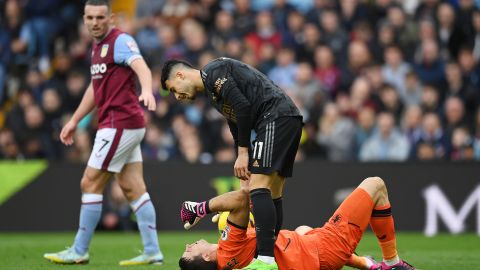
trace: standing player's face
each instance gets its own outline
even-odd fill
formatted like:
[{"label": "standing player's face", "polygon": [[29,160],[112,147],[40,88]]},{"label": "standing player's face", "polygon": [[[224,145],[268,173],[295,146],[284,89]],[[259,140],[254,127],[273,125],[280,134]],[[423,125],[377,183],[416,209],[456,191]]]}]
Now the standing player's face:
[{"label": "standing player's face", "polygon": [[168,90],[175,95],[176,99],[180,101],[192,101],[194,100],[196,96],[196,92],[194,86],[194,84],[189,80],[188,80],[182,72],[176,72],[170,79],[166,80],[166,85]]},{"label": "standing player's face", "polygon": [[111,21],[111,15],[109,11],[108,6],[104,5],[86,5],[84,11],[84,23],[87,27],[88,30],[92,37],[98,40],[102,39],[108,32]]}]

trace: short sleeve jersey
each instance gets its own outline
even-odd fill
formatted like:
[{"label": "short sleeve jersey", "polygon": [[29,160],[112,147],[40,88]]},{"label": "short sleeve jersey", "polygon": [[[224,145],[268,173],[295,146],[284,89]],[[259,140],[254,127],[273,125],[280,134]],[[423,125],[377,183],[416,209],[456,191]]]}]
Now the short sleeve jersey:
[{"label": "short sleeve jersey", "polygon": [[98,109],[98,114],[99,128],[127,128],[132,129],[144,127],[143,110],[140,105],[136,93],[136,83],[135,72],[128,66],[136,59],[142,57],[135,41],[132,37],[114,28],[107,35],[102,41],[93,44],[92,51],[92,58],[90,70],[96,105]]}]

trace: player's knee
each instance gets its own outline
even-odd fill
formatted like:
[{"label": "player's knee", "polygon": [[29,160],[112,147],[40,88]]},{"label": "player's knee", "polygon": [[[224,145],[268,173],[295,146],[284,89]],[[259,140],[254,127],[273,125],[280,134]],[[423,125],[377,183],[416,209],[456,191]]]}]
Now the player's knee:
[{"label": "player's knee", "polygon": [[363,181],[360,186],[367,190],[368,191],[373,195],[374,194],[379,194],[384,193],[386,192],[386,188],[385,183],[381,177],[376,176],[374,177],[369,177],[364,180]]},{"label": "player's knee", "polygon": [[237,193],[236,200],[238,201],[238,205],[243,205],[241,206],[249,205],[249,190],[247,189],[239,189]]},{"label": "player's knee", "polygon": [[84,174],[80,182],[80,188],[83,194],[84,193],[92,193],[96,191],[95,188],[95,183],[94,179],[93,179],[86,174]]}]

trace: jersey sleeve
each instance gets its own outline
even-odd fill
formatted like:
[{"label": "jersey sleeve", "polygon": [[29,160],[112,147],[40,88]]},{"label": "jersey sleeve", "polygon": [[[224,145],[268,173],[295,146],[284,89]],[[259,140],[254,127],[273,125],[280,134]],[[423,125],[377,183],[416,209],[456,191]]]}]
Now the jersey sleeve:
[{"label": "jersey sleeve", "polygon": [[137,59],[142,57],[138,46],[134,39],[129,35],[124,33],[119,35],[116,40],[114,46],[114,63],[121,65],[130,65],[133,60]]},{"label": "jersey sleeve", "polygon": [[238,130],[237,125],[233,122],[229,120],[227,120],[228,125],[231,133],[233,137],[234,141],[235,150],[238,151],[237,146],[238,148]]},{"label": "jersey sleeve", "polygon": [[251,126],[252,126],[250,114],[251,112],[251,105],[247,98],[244,96],[231,74],[226,67],[218,68],[214,71],[213,76],[216,80],[214,84],[215,91],[225,99],[225,101],[231,104],[237,120],[237,130],[238,146],[245,147],[249,147],[250,143]]}]

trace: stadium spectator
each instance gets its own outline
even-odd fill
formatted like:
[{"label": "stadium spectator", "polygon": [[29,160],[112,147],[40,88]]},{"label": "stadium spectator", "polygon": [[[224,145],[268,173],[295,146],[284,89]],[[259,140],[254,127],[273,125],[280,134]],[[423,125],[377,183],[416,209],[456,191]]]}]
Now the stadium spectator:
[{"label": "stadium spectator", "polygon": [[414,69],[423,83],[427,83],[431,84],[440,85],[443,83],[444,75],[444,66],[443,61],[439,53],[439,46],[434,40],[428,39],[421,42],[421,53],[420,60],[414,65]]},{"label": "stadium spectator", "polygon": [[341,115],[335,103],[329,103],[325,105],[323,115],[318,122],[319,130],[317,134],[317,143],[327,149],[327,156],[329,160],[336,161],[345,161],[352,160],[353,158],[355,126],[351,119],[348,118]]},{"label": "stadium spectator", "polygon": [[339,21],[338,14],[333,10],[329,9],[324,11],[323,10],[320,20],[320,26],[322,30],[322,40],[328,47],[332,49],[335,55],[338,55],[344,52],[348,39],[348,35],[342,27]]},{"label": "stadium spectator", "polygon": [[391,113],[383,112],[379,114],[377,121],[377,130],[370,139],[365,142],[360,151],[360,160],[365,161],[378,161],[382,160],[389,161],[403,161],[407,159],[410,148],[408,141],[402,133],[397,130],[394,117]]},{"label": "stadium spectator", "polygon": [[15,0],[8,0],[4,2],[3,1],[5,14],[4,13],[5,23],[2,32],[7,33],[10,43],[8,46],[12,56],[12,61],[10,66],[9,64],[9,68],[13,69],[13,74],[21,75],[29,65],[30,62],[38,51],[38,47],[36,42],[37,36],[32,24],[25,15],[19,1]]},{"label": "stadium spectator", "polygon": [[316,47],[321,43],[322,34],[318,26],[312,23],[308,23],[304,25],[304,26],[300,36],[300,47],[297,48],[296,54],[296,58],[300,61],[311,61],[312,64],[314,64],[314,58]]},{"label": "stadium spectator", "polygon": [[232,10],[235,21],[236,28],[239,34],[243,38],[248,34],[255,30],[255,12],[251,9],[250,4],[250,0],[233,0],[234,4]]},{"label": "stadium spectator", "polygon": [[337,90],[340,84],[341,73],[339,69],[336,64],[335,54],[333,53],[332,49],[327,46],[321,45],[315,49],[314,60],[315,58],[315,74],[316,78],[320,81],[325,88],[329,95],[331,97],[335,96]]},{"label": "stadium spectator", "polygon": [[347,91],[350,87],[355,79],[360,76],[365,69],[367,67],[371,64],[372,60],[371,54],[368,48],[364,42],[354,41],[349,44],[348,51],[348,59],[346,63],[341,71],[341,82],[340,86],[342,91]]},{"label": "stadium spectator", "polygon": [[401,100],[397,91],[393,86],[388,84],[384,84],[380,90],[378,94],[380,103],[379,108],[380,111],[391,112],[394,116],[397,123],[400,119],[404,110],[404,105]]},{"label": "stadium spectator", "polygon": [[476,112],[475,116],[474,125],[474,139],[473,137],[474,143],[473,141],[474,147],[474,155],[476,160],[480,160],[480,109]]},{"label": "stadium spectator", "polygon": [[268,76],[272,81],[283,89],[288,90],[294,91],[293,87],[295,83],[295,77],[298,72],[298,66],[294,60],[294,52],[289,48],[283,48],[278,51],[276,58],[276,63],[274,67],[269,71]]},{"label": "stadium spectator", "polygon": [[[457,97],[450,97],[445,101],[444,116],[444,124],[446,136],[450,139],[453,135],[453,130],[458,127],[462,126],[467,125],[472,122],[467,121],[465,117],[465,108],[463,103],[461,99]],[[473,128],[470,125],[469,129]]]},{"label": "stadium spectator", "polygon": [[400,92],[400,96],[403,102],[406,106],[413,105],[418,105],[421,103],[422,95],[422,86],[418,79],[417,75],[413,71],[409,71],[409,72],[405,74],[405,89],[404,93]]},{"label": "stadium spectator", "polygon": [[358,154],[363,144],[371,137],[375,130],[376,115],[374,109],[368,106],[364,106],[366,107],[362,107],[358,113],[355,134],[355,145],[354,147],[355,159],[358,160]]},{"label": "stadium spectator", "polygon": [[[417,158],[421,159],[425,155],[429,156],[429,159],[445,159],[448,157],[450,149],[448,139],[445,135],[438,115],[430,112],[423,117],[421,133],[417,141],[416,140],[413,149],[412,147],[411,156],[413,158]],[[432,155],[428,155],[423,152],[432,152]]]},{"label": "stadium spectator", "polygon": [[474,154],[473,141],[468,129],[464,127],[458,127],[453,130],[451,141],[452,146],[449,159],[453,161],[469,160],[473,160]]},{"label": "stadium spectator", "polygon": [[420,106],[421,106],[423,111],[426,112],[432,112],[439,113],[441,110],[441,101],[440,94],[438,88],[433,85],[428,84],[423,86],[421,99]]},{"label": "stadium spectator", "polygon": [[403,58],[403,54],[399,46],[392,45],[385,49],[384,54],[385,63],[382,67],[382,74],[385,82],[393,85],[401,96],[406,96],[406,76],[411,69],[410,65],[405,62]]},{"label": "stadium spectator", "polygon": [[20,161],[24,159],[24,157],[17,142],[16,142],[13,131],[12,130],[6,129],[0,129],[0,157],[3,159]]},{"label": "stadium spectator", "polygon": [[273,21],[272,14],[268,11],[262,11],[256,15],[256,26],[255,31],[250,32],[245,36],[245,40],[247,44],[248,48],[252,50],[257,60],[261,58],[260,55],[260,49],[264,43],[268,43],[273,45],[277,49],[281,48],[281,43],[282,39],[281,34],[276,28]]},{"label": "stadium spectator", "polygon": [[[329,99],[328,95],[325,92],[319,81],[314,77],[312,66],[306,62],[300,62],[298,65],[296,74],[295,75],[295,82],[293,86],[287,90],[299,100],[307,113],[321,107],[325,101]],[[305,123],[309,121],[308,115],[303,114]]]},{"label": "stadium spectator", "polygon": [[464,34],[461,27],[457,27],[457,20],[455,11],[453,6],[448,3],[442,3],[438,6],[436,19],[438,20],[437,35],[439,39],[440,49],[440,54],[443,59],[447,60],[452,58],[456,58],[461,45],[465,42]]},{"label": "stadium spectator", "polygon": [[403,116],[401,128],[408,140],[411,147],[413,147],[416,142],[419,141],[422,131],[421,127],[422,123],[423,113],[419,106],[412,105],[406,108]]}]

